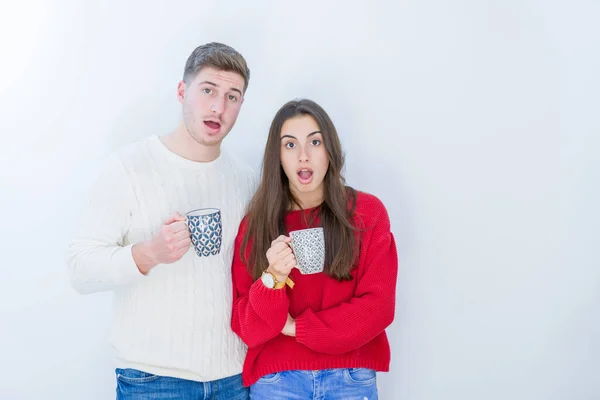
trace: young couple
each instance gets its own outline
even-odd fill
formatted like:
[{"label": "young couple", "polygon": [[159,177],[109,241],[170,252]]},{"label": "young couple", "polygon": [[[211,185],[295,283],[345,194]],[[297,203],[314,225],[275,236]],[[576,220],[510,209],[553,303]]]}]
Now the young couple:
[{"label": "young couple", "polygon": [[[112,290],[114,297],[114,325],[111,340],[117,355],[117,399],[377,399],[376,371],[389,371],[390,349],[385,330],[394,319],[397,255],[386,207],[375,196],[346,187],[342,174],[344,159],[337,131],[327,113],[312,100],[293,100],[280,107],[270,127],[258,189],[253,171],[219,148],[237,119],[251,75],[242,55],[230,47],[216,42],[197,47],[188,59],[176,93],[182,106],[182,123],[167,136],[152,136],[122,149],[109,159],[92,187],[79,231],[69,248],[68,265],[72,284],[81,294]],[[192,250],[185,212],[201,208],[219,209],[222,217],[221,248],[217,255],[199,256]],[[289,232],[321,227],[324,246],[322,272],[304,274],[300,271]]]}]

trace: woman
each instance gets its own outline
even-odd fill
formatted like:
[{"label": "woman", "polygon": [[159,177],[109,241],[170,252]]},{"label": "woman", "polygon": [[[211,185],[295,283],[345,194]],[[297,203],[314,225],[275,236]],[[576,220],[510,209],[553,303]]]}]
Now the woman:
[{"label": "woman", "polygon": [[[295,100],[287,103],[278,111],[272,123],[265,151],[261,182],[238,232],[232,269],[234,302],[231,327],[249,347],[242,374],[245,385],[250,385],[250,399],[312,399],[314,395],[324,399],[377,399],[376,371],[389,371],[390,349],[385,330],[394,319],[397,260],[396,248],[386,209],[377,197],[345,187],[342,171],[344,159],[336,129],[326,112],[315,102],[308,100]],[[322,226],[325,246],[325,259],[322,273],[302,274],[291,246],[289,232]]]}]

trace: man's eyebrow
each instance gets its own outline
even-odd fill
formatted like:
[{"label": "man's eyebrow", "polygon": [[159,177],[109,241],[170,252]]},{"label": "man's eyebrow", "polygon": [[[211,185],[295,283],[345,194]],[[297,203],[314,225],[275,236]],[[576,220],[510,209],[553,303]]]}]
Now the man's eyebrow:
[{"label": "man's eyebrow", "polygon": [[[199,83],[200,85],[204,84],[208,84],[218,88],[220,86],[213,82],[209,81],[203,81]],[[236,92],[240,94],[241,95],[243,94],[242,91],[236,88],[231,88],[231,90]]]}]

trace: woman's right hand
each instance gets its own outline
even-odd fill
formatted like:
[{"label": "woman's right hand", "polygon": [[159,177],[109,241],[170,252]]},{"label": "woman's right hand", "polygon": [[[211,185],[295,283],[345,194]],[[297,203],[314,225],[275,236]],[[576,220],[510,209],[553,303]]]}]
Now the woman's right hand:
[{"label": "woman's right hand", "polygon": [[296,259],[289,244],[292,239],[282,234],[271,243],[271,247],[267,250],[266,254],[269,264],[267,271],[273,274],[278,282],[285,282],[292,269],[296,266]]}]

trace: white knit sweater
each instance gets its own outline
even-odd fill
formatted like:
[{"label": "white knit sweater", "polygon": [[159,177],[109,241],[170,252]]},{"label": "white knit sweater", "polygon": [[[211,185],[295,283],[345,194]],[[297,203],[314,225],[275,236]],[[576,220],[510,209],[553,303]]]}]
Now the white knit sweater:
[{"label": "white knit sweater", "polygon": [[[111,158],[100,174],[93,188],[78,235],[68,249],[68,267],[72,284],[81,294],[110,290],[114,291],[114,320],[112,343],[116,351],[117,367],[139,369],[150,373],[199,381],[210,381],[241,373],[246,347],[230,328],[232,301],[231,267],[234,241],[247,204],[255,188],[256,178],[251,169],[235,161],[224,152],[213,162],[203,163],[187,160],[168,150],[156,135],[125,148]],[[134,244],[150,239],[168,217],[175,211],[183,214],[197,208],[219,208],[222,214],[223,238],[221,253],[215,256],[198,257],[192,248],[177,262],[167,265],[157,265],[147,276],[141,275],[132,257],[131,248]]]}]

